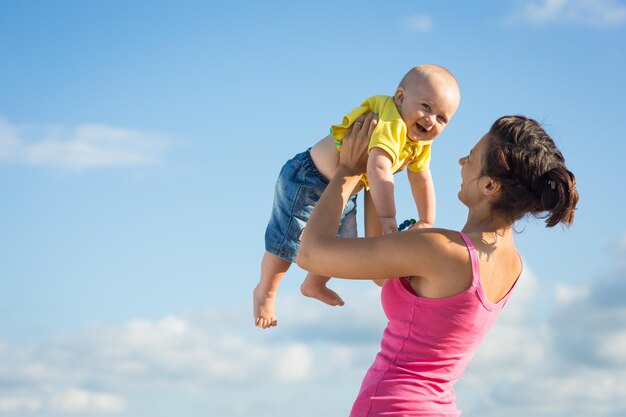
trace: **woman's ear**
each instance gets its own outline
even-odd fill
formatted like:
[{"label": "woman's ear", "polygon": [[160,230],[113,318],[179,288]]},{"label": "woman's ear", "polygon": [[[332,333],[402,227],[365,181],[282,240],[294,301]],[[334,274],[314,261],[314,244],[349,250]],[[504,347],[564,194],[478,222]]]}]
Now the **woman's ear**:
[{"label": "woman's ear", "polygon": [[488,197],[493,197],[499,193],[501,189],[501,184],[490,177],[485,176],[481,178],[483,194]]},{"label": "woman's ear", "polygon": [[403,87],[399,87],[396,91],[394,95],[394,100],[396,104],[396,105],[400,106],[403,102],[405,97],[405,91]]}]

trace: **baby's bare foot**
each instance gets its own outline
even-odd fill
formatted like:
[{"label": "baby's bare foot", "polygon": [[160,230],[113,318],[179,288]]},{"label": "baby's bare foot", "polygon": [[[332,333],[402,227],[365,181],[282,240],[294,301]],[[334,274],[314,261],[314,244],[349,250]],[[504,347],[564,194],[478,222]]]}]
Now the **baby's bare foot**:
[{"label": "baby's bare foot", "polygon": [[343,306],[345,303],[338,294],[324,285],[315,284],[310,283],[306,280],[301,286],[301,293],[305,296],[317,299],[323,302],[332,306]]},{"label": "baby's bare foot", "polygon": [[277,320],[274,313],[274,308],[276,292],[270,292],[264,291],[257,286],[253,292],[253,314],[255,318],[255,326],[266,329],[277,325]]}]

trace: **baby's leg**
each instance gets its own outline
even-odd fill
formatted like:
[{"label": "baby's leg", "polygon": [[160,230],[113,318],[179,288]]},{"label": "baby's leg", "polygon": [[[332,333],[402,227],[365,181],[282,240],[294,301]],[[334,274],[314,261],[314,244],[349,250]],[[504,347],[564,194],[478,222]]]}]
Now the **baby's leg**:
[{"label": "baby's leg", "polygon": [[338,294],[327,287],[326,284],[330,279],[330,277],[323,276],[312,272],[309,272],[301,286],[301,291],[303,295],[317,299],[332,306],[343,306],[344,302]]},{"label": "baby's leg", "polygon": [[260,280],[253,292],[253,314],[255,318],[255,325],[264,329],[278,325],[274,310],[275,300],[278,288],[281,281],[291,264],[291,262],[285,260],[269,252],[265,252],[262,260]]}]

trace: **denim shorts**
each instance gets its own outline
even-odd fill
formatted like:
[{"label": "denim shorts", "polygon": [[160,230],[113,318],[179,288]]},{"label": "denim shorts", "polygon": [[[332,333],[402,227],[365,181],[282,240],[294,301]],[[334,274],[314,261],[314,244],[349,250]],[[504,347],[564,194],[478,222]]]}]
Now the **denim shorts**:
[{"label": "denim shorts", "polygon": [[[316,204],[319,200],[328,183],[326,179],[316,168],[311,158],[310,149],[297,155],[283,165],[276,184],[272,211],[265,235],[265,250],[287,261],[294,262],[299,246],[302,232]],[[356,195],[350,197],[343,212],[338,232],[339,237],[357,237],[356,212]]]}]

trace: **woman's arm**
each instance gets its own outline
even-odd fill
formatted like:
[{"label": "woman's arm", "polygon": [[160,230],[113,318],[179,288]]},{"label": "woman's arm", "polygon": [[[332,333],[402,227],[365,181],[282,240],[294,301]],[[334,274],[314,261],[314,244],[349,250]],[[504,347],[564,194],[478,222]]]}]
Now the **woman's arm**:
[{"label": "woman's arm", "polygon": [[[370,191],[365,190],[363,199],[364,203],[364,228],[366,237],[376,237],[384,235],[381,223],[375,208],[371,193]],[[379,279],[374,279],[373,282],[379,286],[383,285],[385,280]]]},{"label": "woman's arm", "polygon": [[365,169],[367,158],[366,150],[368,139],[375,125],[376,121],[370,113],[361,124],[355,123],[344,139],[340,156],[340,165],[316,206],[304,231],[297,258],[298,265],[307,270],[328,276],[356,279],[381,279],[399,276],[428,276],[441,269],[441,259],[451,247],[450,237],[445,233],[432,229],[401,233],[395,233],[381,237],[367,238],[340,238],[336,237],[342,211],[351,193]]}]

